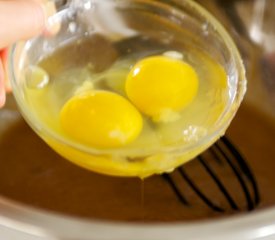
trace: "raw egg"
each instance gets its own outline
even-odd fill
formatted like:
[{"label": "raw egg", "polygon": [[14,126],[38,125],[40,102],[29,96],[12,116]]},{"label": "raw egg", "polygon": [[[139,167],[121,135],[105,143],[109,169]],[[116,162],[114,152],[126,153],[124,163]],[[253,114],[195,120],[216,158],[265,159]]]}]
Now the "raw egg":
[{"label": "raw egg", "polygon": [[138,110],[126,99],[118,94],[111,92],[100,90],[91,90],[77,95],[71,98],[63,107],[60,114],[60,123],[63,130],[69,137],[78,142],[92,147],[101,148],[111,148],[123,146],[131,142],[138,137],[142,129],[143,123],[142,117]]},{"label": "raw egg", "polygon": [[169,113],[171,116],[175,113],[181,110],[190,104],[197,94],[199,82],[197,75],[192,66],[184,62],[184,61],[164,56],[154,56],[145,58],[138,62],[131,70],[127,77],[125,89],[128,97],[141,112],[151,117],[155,121],[159,121],[169,118]]}]

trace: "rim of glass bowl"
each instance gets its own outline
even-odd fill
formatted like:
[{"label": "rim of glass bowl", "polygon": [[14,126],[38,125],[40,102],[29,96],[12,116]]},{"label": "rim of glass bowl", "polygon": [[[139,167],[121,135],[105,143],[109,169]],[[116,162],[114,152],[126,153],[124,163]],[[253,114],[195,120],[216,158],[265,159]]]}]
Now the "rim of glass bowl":
[{"label": "rim of glass bowl", "polygon": [[[230,102],[230,105],[225,109],[215,126],[204,136],[197,141],[185,145],[175,146],[161,146],[161,149],[151,147],[145,150],[143,147],[124,149],[119,148],[101,149],[89,147],[82,145],[59,135],[48,128],[38,124],[37,121],[32,121],[35,117],[27,108],[18,86],[14,72],[14,63],[13,58],[17,44],[14,44],[9,51],[8,57],[9,75],[14,95],[18,105],[20,106],[20,110],[25,119],[29,124],[39,135],[40,131],[45,136],[49,137],[60,143],[89,154],[114,154],[128,156],[151,155],[165,153],[172,153],[182,154],[195,149],[199,146],[203,146],[214,141],[223,135],[228,125],[229,125],[241,103],[246,91],[246,84],[245,69],[240,55],[235,44],[225,29],[215,17],[201,6],[191,0],[185,0],[183,1],[175,0],[168,3],[172,7],[174,2],[186,9],[190,9],[198,14],[205,19],[207,19],[207,22],[213,26],[222,39],[226,47],[230,50],[233,63],[235,67],[235,72],[234,76],[236,83],[236,92]],[[64,9],[56,13],[57,16],[64,14],[66,9]]]}]

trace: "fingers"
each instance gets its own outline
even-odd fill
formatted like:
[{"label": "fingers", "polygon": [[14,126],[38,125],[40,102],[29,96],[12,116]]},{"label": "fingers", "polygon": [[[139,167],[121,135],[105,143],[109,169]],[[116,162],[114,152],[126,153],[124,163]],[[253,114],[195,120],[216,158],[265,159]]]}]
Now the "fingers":
[{"label": "fingers", "polygon": [[52,35],[58,32],[60,27],[59,23],[54,23],[49,17],[53,15],[56,11],[54,1],[42,0],[0,0],[0,108],[2,107],[5,101],[5,91],[9,91],[10,88],[5,75],[6,53],[8,52],[3,48],[10,46],[15,42],[19,40],[24,40],[33,37],[42,33],[48,35]]},{"label": "fingers", "polygon": [[0,108],[4,105],[6,97],[5,96],[5,90],[4,75],[4,70],[1,59],[0,57]]},{"label": "fingers", "polygon": [[[7,84],[6,79],[7,81],[6,76],[5,70],[6,68],[5,64],[7,57],[7,49],[2,49],[4,50],[0,50],[0,109],[5,103],[6,97],[5,92],[8,90],[7,87],[10,84]],[[9,87],[8,87],[9,89],[11,88]]]},{"label": "fingers", "polygon": [[[50,32],[51,30],[47,20],[49,15],[52,15],[55,11],[55,7],[53,1],[37,0],[0,0],[0,39],[0,49],[9,45],[13,43],[18,40],[27,39],[40,34],[45,31]],[[56,32],[56,29],[52,30]]]},{"label": "fingers", "polygon": [[3,72],[4,80],[5,88],[6,92],[10,92],[11,91],[11,87],[9,82],[7,78],[7,64],[8,52],[8,48],[7,48],[0,50],[0,61],[2,61]]},{"label": "fingers", "polygon": [[5,91],[9,91],[9,85],[6,83],[5,85],[5,77],[6,51],[5,47],[9,46],[15,42],[19,40],[24,40],[33,37],[42,33],[49,35],[54,34],[58,32],[60,27],[58,23],[54,23],[49,17],[56,12],[55,6],[53,1],[41,0],[0,0],[0,107],[2,107],[5,101]]}]

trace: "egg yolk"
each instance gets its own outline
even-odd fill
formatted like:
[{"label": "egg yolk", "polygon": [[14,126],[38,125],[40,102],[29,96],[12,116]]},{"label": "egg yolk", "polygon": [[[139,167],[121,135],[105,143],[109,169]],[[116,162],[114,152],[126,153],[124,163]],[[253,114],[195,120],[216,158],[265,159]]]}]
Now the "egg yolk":
[{"label": "egg yolk", "polygon": [[188,64],[183,61],[164,56],[152,56],[144,59],[138,62],[131,70],[127,77],[125,89],[128,97],[139,110],[145,114],[151,116],[156,121],[161,121],[168,113],[172,114],[181,110],[192,102],[197,93],[198,87],[198,78],[194,69]]},{"label": "egg yolk", "polygon": [[65,133],[73,139],[83,144],[99,148],[106,148],[119,147],[131,142],[139,135],[142,129],[143,121],[141,114],[138,111],[128,100],[117,94],[112,92],[97,90],[92,90],[82,93],[71,98],[63,107],[60,114],[60,124]]}]

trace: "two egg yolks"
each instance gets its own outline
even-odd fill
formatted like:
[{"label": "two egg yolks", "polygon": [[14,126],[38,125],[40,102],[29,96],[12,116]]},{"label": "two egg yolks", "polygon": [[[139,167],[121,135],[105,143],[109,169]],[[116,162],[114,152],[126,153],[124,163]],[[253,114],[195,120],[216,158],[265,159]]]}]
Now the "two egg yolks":
[{"label": "two egg yolks", "polygon": [[66,134],[79,143],[99,148],[111,148],[123,146],[133,141],[138,137],[142,130],[143,120],[141,113],[149,116],[155,121],[159,120],[166,111],[177,112],[181,110],[189,104],[197,94],[198,84],[198,78],[196,73],[192,67],[182,61],[163,56],[155,56],[146,58],[140,61],[132,68],[127,77],[125,85],[125,89],[129,100],[116,93],[103,90],[90,90],[74,96],[63,106],[60,115],[60,123],[62,128]]}]

